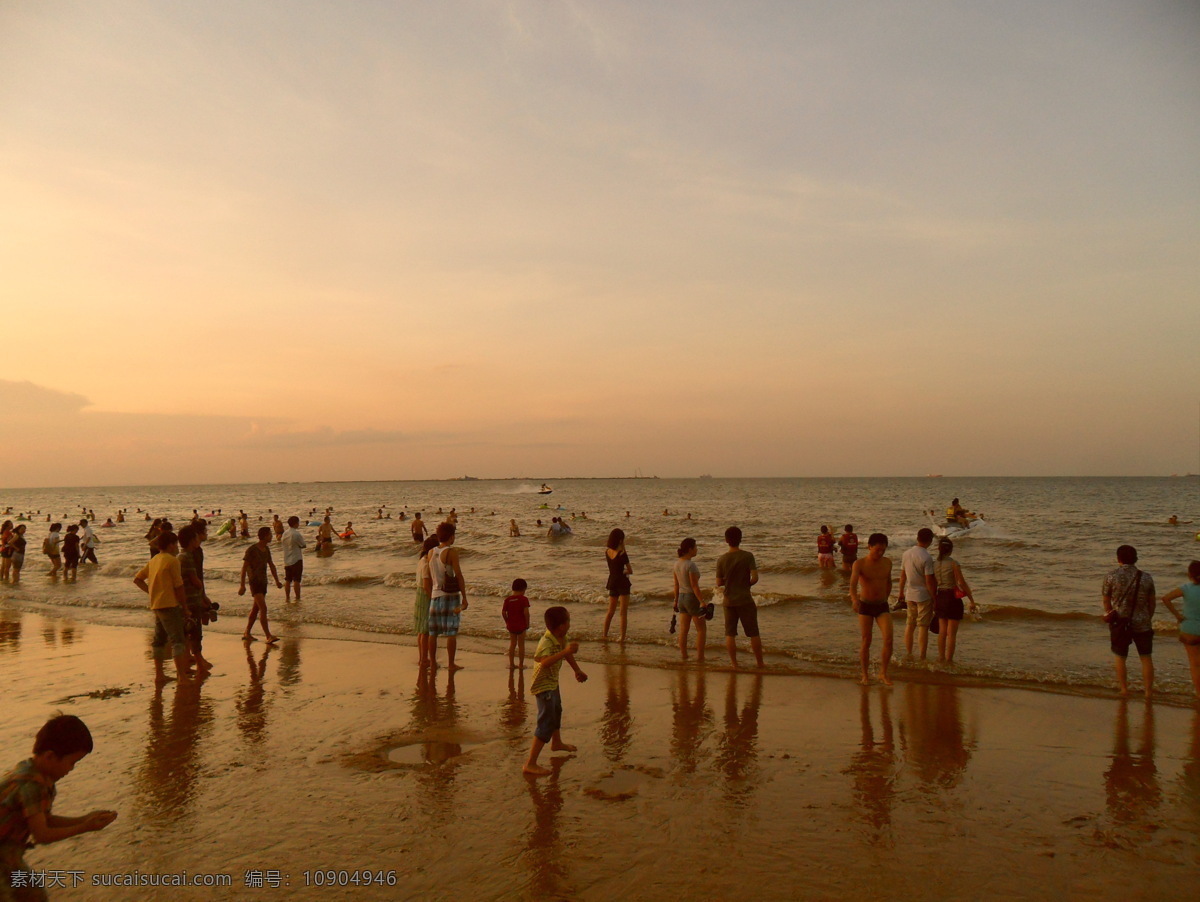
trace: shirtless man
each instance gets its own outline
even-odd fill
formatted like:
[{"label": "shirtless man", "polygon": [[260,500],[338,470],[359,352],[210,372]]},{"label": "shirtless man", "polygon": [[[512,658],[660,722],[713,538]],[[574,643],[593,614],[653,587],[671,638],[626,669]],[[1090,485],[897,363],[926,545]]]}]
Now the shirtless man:
[{"label": "shirtless man", "polygon": [[422,518],[422,513],[417,511],[411,525],[411,532],[414,543],[419,544],[423,544],[427,534],[426,526]]},{"label": "shirtless man", "polygon": [[326,557],[331,555],[333,546],[332,539],[334,535],[334,529],[331,522],[331,518],[328,514],[324,516],[322,523],[318,528],[317,545],[317,556]]},{"label": "shirtless man", "polygon": [[893,626],[888,601],[892,587],[892,561],[885,556],[888,545],[888,536],[876,532],[869,537],[869,551],[866,557],[853,563],[850,582],[850,594],[853,608],[858,617],[861,635],[860,658],[862,676],[860,684],[869,685],[869,656],[874,622],[878,621],[883,643],[881,660],[880,679],[885,686],[892,686],[888,671],[893,649]]}]

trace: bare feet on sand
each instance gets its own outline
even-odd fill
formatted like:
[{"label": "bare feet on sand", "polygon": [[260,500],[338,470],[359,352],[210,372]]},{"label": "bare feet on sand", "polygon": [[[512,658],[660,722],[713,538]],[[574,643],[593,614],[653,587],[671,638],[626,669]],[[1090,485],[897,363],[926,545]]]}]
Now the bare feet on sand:
[{"label": "bare feet on sand", "polygon": [[573,752],[577,751],[577,746],[561,742],[560,742],[550,746],[551,751],[564,751]]},{"label": "bare feet on sand", "polygon": [[527,764],[523,766],[523,773],[530,776],[538,777],[550,775],[552,772],[551,770],[540,766],[534,765],[532,766]]}]

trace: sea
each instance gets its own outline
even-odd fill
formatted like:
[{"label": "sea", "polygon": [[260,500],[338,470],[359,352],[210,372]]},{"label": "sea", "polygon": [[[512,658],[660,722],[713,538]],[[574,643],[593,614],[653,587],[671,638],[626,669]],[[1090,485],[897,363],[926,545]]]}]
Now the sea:
[{"label": "sea", "polygon": [[[1100,695],[1114,691],[1112,660],[1101,615],[1100,587],[1121,543],[1137,547],[1140,568],[1153,576],[1159,596],[1186,581],[1187,564],[1200,555],[1200,479],[1194,478],[851,478],[547,479],[551,495],[538,494],[542,479],[298,483],[0,490],[0,508],[29,516],[27,565],[19,586],[0,584],[0,619],[5,609],[148,627],[147,600],[131,580],[148,558],[145,516],[169,518],[178,530],[195,512],[211,521],[205,568],[208,595],[221,604],[220,630],[241,630],[250,600],[236,594],[242,556],[252,540],[216,532],[229,516],[245,510],[253,528],[296,514],[309,538],[302,603],[285,604],[281,589],[267,596],[274,629],[320,635],[323,631],[363,641],[396,642],[412,635],[417,551],[407,518],[420,511],[432,529],[453,509],[458,517],[457,542],[472,604],[464,616],[459,648],[500,653],[507,643],[499,608],[515,577],[528,581],[536,641],[542,611],[550,605],[566,605],[584,654],[621,655],[631,663],[668,667],[681,665],[670,634],[672,569],[681,539],[696,538],[702,589],[710,592],[726,526],[742,527],[744,549],[754,553],[762,579],[755,588],[765,651],[774,672],[857,677],[858,626],[848,598],[849,572],[818,568],[815,540],[822,524],[836,533],[851,523],[865,548],[869,533],[885,532],[898,576],[899,558],[924,525],[956,497],[987,522],[956,543],[955,554],[980,606],[981,618],[963,620],[953,670],[903,660],[902,619],[897,619],[898,678],[947,679],[969,684]],[[97,529],[99,566],[83,565],[75,582],[49,578],[41,546],[50,519],[66,524],[93,510],[99,524],[125,510],[126,522]],[[628,640],[623,648],[598,643],[607,606],[605,542],[614,527],[624,530],[633,571]],[[1191,693],[1185,657],[1171,614],[1160,605],[1155,618],[1155,663],[1161,700],[1188,704]],[[356,534],[325,559],[311,553],[316,522],[328,508],[340,533],[350,521]],[[710,666],[724,664],[719,614],[710,637]],[[546,535],[552,517],[561,516],[574,532],[565,538]],[[510,537],[510,520],[522,535]]]}]

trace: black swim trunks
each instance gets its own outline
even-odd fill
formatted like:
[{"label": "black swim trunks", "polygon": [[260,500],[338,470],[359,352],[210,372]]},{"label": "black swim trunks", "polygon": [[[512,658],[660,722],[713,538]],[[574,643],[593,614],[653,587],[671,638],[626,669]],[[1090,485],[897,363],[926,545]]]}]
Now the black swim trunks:
[{"label": "black swim trunks", "polygon": [[889,606],[887,601],[866,601],[860,600],[859,605],[858,614],[876,619],[886,613],[889,613]]}]

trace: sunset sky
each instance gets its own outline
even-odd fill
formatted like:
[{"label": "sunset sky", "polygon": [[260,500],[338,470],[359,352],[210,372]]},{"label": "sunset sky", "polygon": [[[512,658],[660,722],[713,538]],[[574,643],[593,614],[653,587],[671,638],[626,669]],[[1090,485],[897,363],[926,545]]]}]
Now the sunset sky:
[{"label": "sunset sky", "polygon": [[1167,474],[1200,468],[1200,4],[1192,2],[551,2],[0,2],[0,429],[6,486],[565,475],[950,475]]}]

